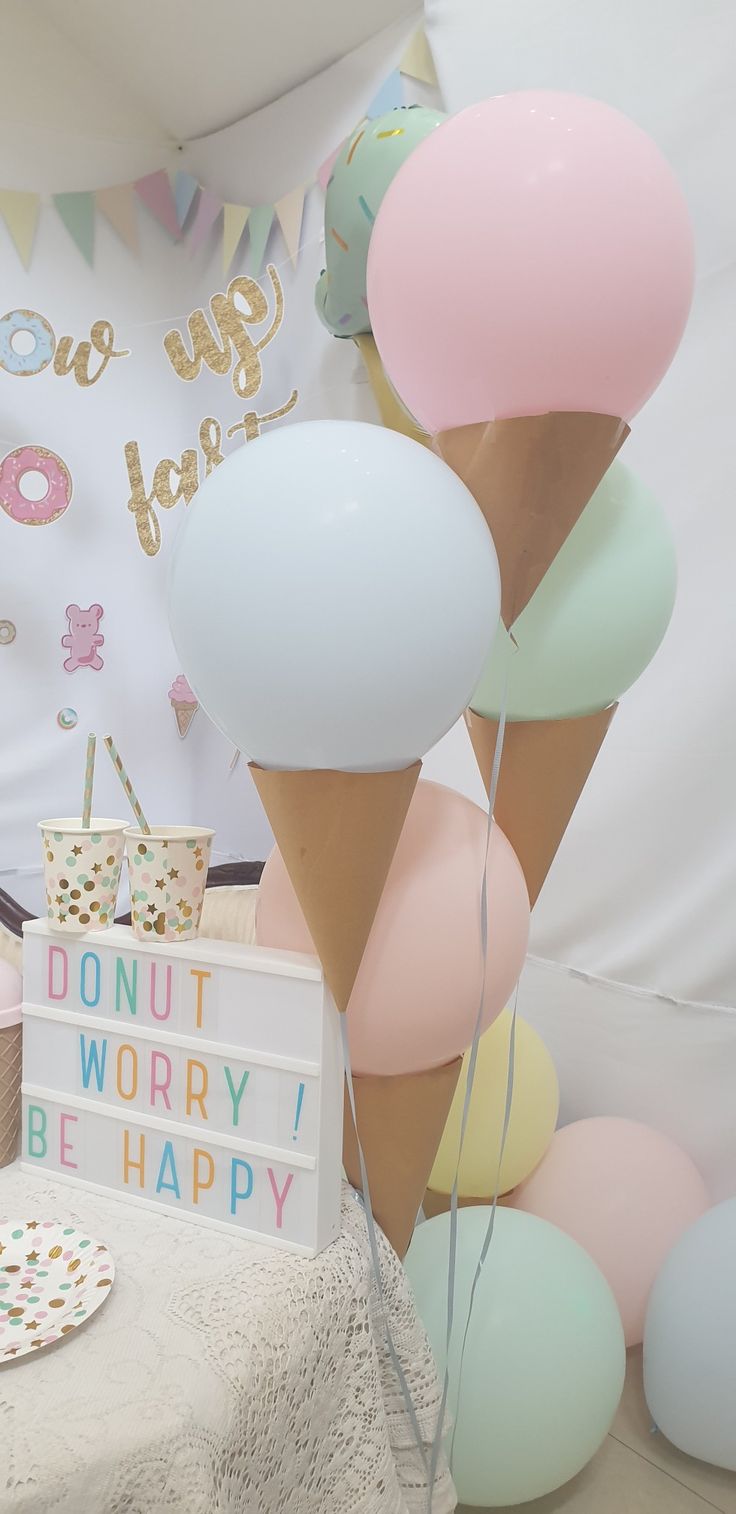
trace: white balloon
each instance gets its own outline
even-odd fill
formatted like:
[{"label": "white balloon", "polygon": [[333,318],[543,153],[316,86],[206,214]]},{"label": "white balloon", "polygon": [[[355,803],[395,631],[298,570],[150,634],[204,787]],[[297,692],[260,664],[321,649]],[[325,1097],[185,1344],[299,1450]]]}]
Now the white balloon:
[{"label": "white balloon", "polygon": [[736,1199],[729,1199],[705,1213],[684,1233],[667,1258],[650,1294],[644,1337],[644,1386],[648,1407],[658,1428],[674,1445],[687,1454],[720,1467],[736,1471]]},{"label": "white balloon", "polygon": [[374,771],[402,768],[424,754],[453,724],[468,703],[499,621],[500,587],[496,553],[481,512],[466,487],[439,458],[414,441],[374,424],[327,420],[290,425],[243,445],[212,472],[190,504],[174,546],[169,583],[169,621],[183,670],[208,715],[248,757],[268,768]]}]

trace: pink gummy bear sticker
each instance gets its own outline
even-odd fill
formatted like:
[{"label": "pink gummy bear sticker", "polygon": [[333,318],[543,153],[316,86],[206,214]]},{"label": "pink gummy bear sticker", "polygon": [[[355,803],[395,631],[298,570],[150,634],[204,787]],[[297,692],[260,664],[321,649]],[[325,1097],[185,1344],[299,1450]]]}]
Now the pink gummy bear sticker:
[{"label": "pink gummy bear sticker", "polygon": [[64,663],[64,668],[70,673],[82,667],[88,667],[97,671],[103,667],[103,660],[97,649],[104,643],[104,636],[99,633],[99,624],[104,612],[100,604],[94,604],[84,610],[74,603],[65,608],[70,632],[61,638],[62,646],[69,649],[69,654]]}]

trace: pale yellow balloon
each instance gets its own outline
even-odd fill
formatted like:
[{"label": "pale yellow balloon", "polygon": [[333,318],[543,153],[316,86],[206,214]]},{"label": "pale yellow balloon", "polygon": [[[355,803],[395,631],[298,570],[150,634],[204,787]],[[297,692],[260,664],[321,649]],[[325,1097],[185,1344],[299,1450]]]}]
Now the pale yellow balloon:
[{"label": "pale yellow balloon", "polygon": [[[546,1152],[554,1134],[559,1108],[559,1086],[551,1055],[536,1031],[517,1016],[516,1026],[513,1091],[509,1127],[501,1165],[499,1194],[508,1193],[530,1174]],[[496,1186],[506,1100],[512,1014],[507,1008],[481,1037],[457,1188],[461,1198],[490,1198]],[[450,1194],[455,1179],[469,1056],[467,1052],[450,1112],[428,1186],[436,1192]]]}]

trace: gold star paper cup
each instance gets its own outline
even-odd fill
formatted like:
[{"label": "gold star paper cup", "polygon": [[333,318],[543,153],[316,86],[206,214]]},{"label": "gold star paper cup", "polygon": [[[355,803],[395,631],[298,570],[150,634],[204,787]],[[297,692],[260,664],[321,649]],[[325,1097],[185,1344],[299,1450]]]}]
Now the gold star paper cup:
[{"label": "gold star paper cup", "polygon": [[183,941],[192,940],[198,935],[214,830],[199,827],[163,826],[146,835],[137,827],[128,827],[125,831],[131,898],[131,916],[133,932],[140,940]]},{"label": "gold star paper cup", "polygon": [[63,933],[81,934],[110,927],[114,920],[124,849],[124,840],[127,824],[124,820],[92,817],[89,827],[84,826],[81,818],[65,818],[41,821],[38,826],[42,836],[48,923],[51,929]]}]

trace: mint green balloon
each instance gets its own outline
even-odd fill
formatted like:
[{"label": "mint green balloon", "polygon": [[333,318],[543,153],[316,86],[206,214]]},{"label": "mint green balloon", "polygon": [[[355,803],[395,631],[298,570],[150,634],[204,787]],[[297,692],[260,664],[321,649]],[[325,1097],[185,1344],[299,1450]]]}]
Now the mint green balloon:
[{"label": "mint green balloon", "polygon": [[372,331],[366,299],[366,262],[373,224],[383,198],[399,169],[417,145],[447,117],[438,111],[413,106],[395,109],[360,126],[344,144],[335,162],[325,195],[325,254],[327,266],[315,288],[315,304],[319,316],[334,336],[351,336]]},{"label": "mint green balloon", "polygon": [[622,462],[614,461],[540,585],[512,627],[517,649],[501,625],[470,706],[491,719],[499,716],[508,666],[507,717],[516,721],[579,716],[603,709],[620,697],[642,673],[654,655],[669,625],[675,599],[677,571],[674,541],[667,519],[648,488]]},{"label": "mint green balloon", "polygon": [[[610,1429],[623,1389],[626,1360],[623,1327],[614,1297],[605,1279],[587,1253],[553,1224],[503,1206],[497,1210],[494,1233],[476,1292],[460,1384],[458,1376],[471,1287],[490,1214],[488,1207],[470,1207],[459,1210],[454,1324],[450,1355],[448,1411],[456,1423],[451,1471],[461,1504],[488,1509],[527,1502],[553,1491],[575,1476],[592,1458]],[[445,1214],[417,1226],[405,1264],[421,1320],[425,1325],[440,1374],[444,1374],[445,1360],[449,1215]]]}]

